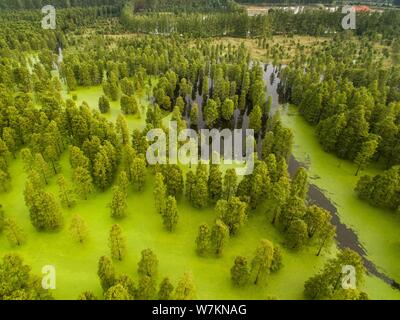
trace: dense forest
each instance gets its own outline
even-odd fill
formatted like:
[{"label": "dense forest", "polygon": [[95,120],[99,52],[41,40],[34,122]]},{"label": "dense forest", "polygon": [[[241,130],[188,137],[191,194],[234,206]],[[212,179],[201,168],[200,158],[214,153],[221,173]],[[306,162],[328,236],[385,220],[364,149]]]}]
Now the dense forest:
[{"label": "dense forest", "polygon": [[[233,1],[100,1],[59,1],[57,30],[44,30],[40,28],[41,13],[29,9],[42,7],[43,1],[0,1],[1,11],[0,53],[0,248],[17,252],[0,256],[0,299],[53,299],[54,295],[40,287],[40,279],[24,261],[31,261],[27,251],[44,239],[49,247],[55,242],[69,254],[90,256],[91,273],[97,280],[69,290],[80,300],[186,300],[213,296],[208,285],[196,279],[211,275],[222,279],[225,291],[240,296],[241,292],[252,292],[253,297],[275,299],[268,290],[294,270],[299,271],[295,296],[308,299],[369,300],[370,290],[365,256],[344,246],[337,246],[337,216],[311,198],[313,186],[306,165],[293,168],[295,133],[281,118],[290,103],[312,127],[322,149],[354,164],[353,178],[374,164],[379,174],[360,176],[355,192],[362,201],[393,211],[400,211],[400,72],[399,11],[360,15],[355,33],[340,30],[341,14],[312,10],[297,14],[276,10],[267,15],[251,17]],[[182,164],[154,164],[149,161],[149,131],[157,128],[167,137],[176,132],[167,123],[175,120],[178,130],[192,129],[199,134],[201,129],[253,129],[256,137],[244,137],[242,143],[254,145],[254,170],[247,176],[238,175],[234,165],[212,164],[201,162]],[[349,290],[339,285],[343,265],[352,265],[357,272],[356,287]],[[188,269],[172,270],[164,267],[172,263],[163,250],[172,252]],[[268,90],[276,83],[281,105],[274,105]],[[315,46],[299,36],[321,36]],[[172,246],[166,250],[154,240],[159,238]],[[307,266],[304,275],[297,264],[302,259]],[[283,64],[285,48],[294,52]],[[204,265],[216,268],[204,273]],[[149,222],[153,225],[149,232],[144,226]]]}]

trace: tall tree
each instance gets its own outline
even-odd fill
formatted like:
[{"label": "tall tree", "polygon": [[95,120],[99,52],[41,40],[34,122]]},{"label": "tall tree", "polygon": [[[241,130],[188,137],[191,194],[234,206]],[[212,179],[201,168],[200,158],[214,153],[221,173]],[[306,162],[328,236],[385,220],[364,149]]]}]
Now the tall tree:
[{"label": "tall tree", "polygon": [[210,238],[211,236],[209,228],[207,224],[203,224],[199,226],[199,228],[198,235],[196,239],[196,250],[197,252],[200,256],[205,255],[210,248],[210,243],[211,239]]},{"label": "tall tree", "polygon": [[61,175],[58,177],[59,197],[62,205],[69,208],[73,207],[76,204],[75,199],[73,191],[67,184],[63,175]]},{"label": "tall tree", "polygon": [[5,230],[5,235],[7,239],[12,246],[21,246],[26,240],[26,236],[24,232],[20,226],[19,226],[14,218],[7,218],[4,220]]},{"label": "tall tree", "polygon": [[178,300],[194,300],[196,297],[196,291],[192,275],[191,273],[185,273],[178,283],[175,290],[175,299]]},{"label": "tall tree", "polygon": [[164,278],[160,284],[158,295],[158,299],[161,300],[172,300],[174,288],[169,278],[167,277],[165,278]]},{"label": "tall tree", "polygon": [[175,229],[178,222],[178,212],[176,200],[174,197],[170,196],[167,197],[165,209],[163,216],[163,222],[166,229],[171,232]]},{"label": "tall tree", "polygon": [[221,220],[217,220],[211,231],[211,242],[214,253],[218,256],[221,256],[224,248],[229,238],[229,229]]},{"label": "tall tree", "polygon": [[122,261],[126,254],[126,240],[124,236],[123,237],[123,232],[121,226],[117,224],[114,224],[111,229],[110,231],[109,240],[109,245],[111,252],[112,259],[113,258]]},{"label": "tall tree", "polygon": [[88,239],[88,229],[86,224],[82,217],[76,214],[72,217],[69,229],[70,233],[74,240],[82,244],[83,243]]},{"label": "tall tree", "polygon": [[111,260],[107,257],[106,256],[102,256],[99,260],[97,274],[100,280],[101,285],[104,292],[106,291],[115,284],[116,280],[116,275],[114,267]]},{"label": "tall tree", "polygon": [[258,284],[262,280],[269,274],[271,265],[273,260],[274,249],[273,244],[268,240],[265,239],[261,240],[251,264],[251,271],[252,279],[254,279],[254,284]]},{"label": "tall tree", "polygon": [[151,278],[155,278],[157,274],[158,270],[158,260],[156,256],[151,249],[146,249],[141,252],[141,259],[138,264],[138,270],[137,270],[140,277],[144,277],[146,276]]},{"label": "tall tree", "polygon": [[232,283],[236,286],[241,287],[247,284],[249,280],[250,276],[250,273],[247,260],[245,257],[241,256],[237,256],[235,259],[233,267],[231,269],[231,277]]}]

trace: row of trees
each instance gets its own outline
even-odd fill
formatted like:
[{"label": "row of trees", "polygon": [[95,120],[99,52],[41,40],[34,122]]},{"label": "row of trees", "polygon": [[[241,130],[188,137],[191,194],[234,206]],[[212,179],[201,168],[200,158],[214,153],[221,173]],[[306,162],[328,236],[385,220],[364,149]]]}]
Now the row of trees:
[{"label": "row of trees", "polygon": [[269,240],[264,239],[261,240],[252,260],[250,266],[249,266],[247,258],[243,256],[239,256],[235,257],[234,264],[231,270],[231,281],[235,286],[242,287],[250,282],[256,285],[260,283],[264,283],[269,273],[278,271],[282,266],[282,258],[280,250],[278,246],[274,246]]},{"label": "row of trees", "polygon": [[[130,300],[134,299],[141,300],[151,300],[155,299],[166,300],[190,300],[195,299],[196,294],[195,287],[191,273],[185,273],[175,286],[175,288],[170,278],[166,277],[160,282],[158,291],[156,286],[158,273],[158,266],[159,262],[156,256],[151,249],[146,249],[141,252],[141,259],[138,263],[137,273],[138,275],[138,284],[135,283],[131,276],[124,274],[119,276],[116,272],[113,263],[108,257],[104,256],[99,259],[97,275],[98,273],[105,300]],[[86,291],[78,297],[82,300],[94,300],[96,298],[92,292]]]},{"label": "row of trees", "polygon": [[369,175],[361,177],[356,187],[356,191],[359,197],[374,206],[385,208],[392,210],[396,210],[400,212],[400,166],[396,166],[373,177]]},{"label": "row of trees", "polygon": [[[395,66],[388,70],[383,67],[378,55],[374,54],[369,43],[363,42],[357,45],[355,41],[337,41],[327,46],[322,55],[320,51],[312,54],[310,58],[298,58],[292,67],[285,68],[282,72],[281,94],[290,102],[298,106],[300,112],[309,123],[317,126],[317,135],[324,150],[336,153],[339,157],[352,160],[358,165],[357,175],[359,170],[364,168],[372,161],[384,160],[388,167],[400,163],[398,141],[400,137],[399,119],[400,111],[397,97],[398,86],[393,80],[397,78],[399,69]],[[307,65],[307,72],[303,73],[303,67]],[[362,50],[367,53],[361,55]]]}]

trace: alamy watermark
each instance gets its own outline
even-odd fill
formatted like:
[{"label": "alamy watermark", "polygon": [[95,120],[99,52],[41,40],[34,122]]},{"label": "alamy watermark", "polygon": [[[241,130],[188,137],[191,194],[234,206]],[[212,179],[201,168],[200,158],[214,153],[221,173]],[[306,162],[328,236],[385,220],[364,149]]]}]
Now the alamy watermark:
[{"label": "alamy watermark", "polygon": [[42,18],[42,24],[41,22],[42,28],[47,30],[50,29],[55,30],[56,28],[56,10],[54,6],[51,5],[47,5],[43,7],[41,11],[41,12],[46,15]]},{"label": "alamy watermark", "polygon": [[346,265],[342,267],[342,273],[343,275],[341,284],[343,289],[347,290],[352,289],[356,289],[356,270],[354,266],[350,265]]},{"label": "alamy watermark", "polygon": [[55,266],[51,265],[44,265],[41,271],[43,275],[41,284],[43,289],[48,290],[55,290],[56,288],[56,270]]},{"label": "alamy watermark", "polygon": [[347,30],[352,29],[352,30],[356,29],[356,10],[354,6],[351,6],[347,5],[342,7],[342,13],[345,14],[347,14],[343,17],[342,22],[342,26],[344,30]]},{"label": "alamy watermark", "polygon": [[150,165],[161,164],[178,164],[188,165],[202,163],[233,165],[238,166],[235,168],[237,175],[251,175],[254,168],[254,155],[255,149],[254,130],[249,129],[244,130],[240,129],[231,130],[227,129],[220,130],[216,129],[201,129],[199,133],[192,129],[185,129],[178,131],[178,126],[176,121],[170,121],[169,125],[168,136],[163,129],[151,129],[147,134],[147,140],[152,143],[149,147],[146,153],[147,160]]}]

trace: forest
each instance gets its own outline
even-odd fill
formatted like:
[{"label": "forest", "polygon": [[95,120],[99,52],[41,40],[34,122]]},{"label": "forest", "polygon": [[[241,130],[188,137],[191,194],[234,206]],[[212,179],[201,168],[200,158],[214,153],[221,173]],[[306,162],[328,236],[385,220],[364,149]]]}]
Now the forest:
[{"label": "forest", "polygon": [[[57,29],[41,29],[43,0],[0,1],[0,246],[0,300],[178,300],[213,299],[272,300],[282,299],[339,300],[400,299],[398,284],[400,280],[398,240],[400,204],[400,11],[390,10],[357,16],[357,30],[341,30],[342,14],[310,9],[299,15],[275,9],[266,15],[250,16],[239,1],[164,1],[60,0],[53,3],[57,8]],[[150,144],[148,133],[157,128],[167,136],[172,132],[171,121],[177,123],[177,130],[254,130],[254,138],[243,136],[242,144],[254,146],[254,169],[249,175],[239,176],[236,163],[182,163],[152,164],[147,156]],[[40,272],[45,265],[56,265],[57,288],[44,288]],[[350,289],[342,284],[343,266],[351,266],[357,275]],[[343,236],[344,228],[355,240]]]}]

